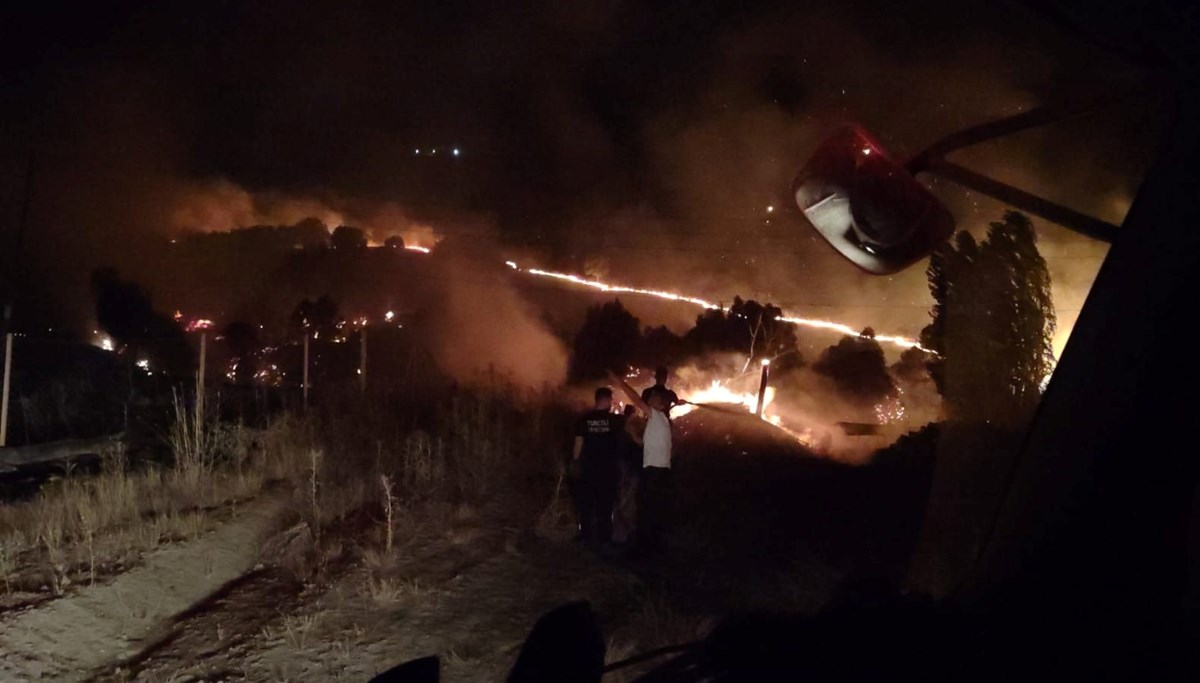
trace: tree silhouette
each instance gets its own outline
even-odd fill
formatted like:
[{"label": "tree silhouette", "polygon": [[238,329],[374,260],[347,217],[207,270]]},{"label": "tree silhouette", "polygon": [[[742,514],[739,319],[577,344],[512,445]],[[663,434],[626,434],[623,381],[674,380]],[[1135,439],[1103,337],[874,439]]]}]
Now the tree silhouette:
[{"label": "tree silhouette", "polygon": [[621,303],[618,298],[610,302],[589,307],[584,323],[575,338],[568,373],[569,381],[593,380],[603,377],[607,369],[621,370],[633,363],[639,351],[641,339],[639,321]]},{"label": "tree silhouette", "polygon": [[912,383],[928,379],[929,370],[928,364],[932,356],[918,347],[912,347],[903,351],[898,361],[891,366],[891,373],[898,380],[905,383]]},{"label": "tree silhouette", "polygon": [[952,243],[933,253],[927,273],[934,300],[931,324],[922,331],[922,344],[938,353],[928,364],[950,416],[975,422],[989,421],[1011,426],[1021,425],[1032,413],[1040,397],[1042,384],[1053,368],[1051,343],[1056,325],[1047,266],[1036,247],[1036,234],[1028,217],[1016,211],[1006,211],[1002,221],[991,223],[986,238],[979,243],[969,234],[961,231]]},{"label": "tree silhouette", "polygon": [[840,393],[850,401],[863,405],[873,405],[896,392],[896,388],[888,372],[884,352],[875,338],[875,332],[870,328],[866,328],[857,336],[847,335],[841,338],[838,343],[826,349],[812,367],[814,371],[831,379]]},{"label": "tree silhouette", "polygon": [[350,250],[361,249],[367,247],[367,240],[365,234],[362,229],[344,225],[336,228],[333,232],[330,238],[330,244],[332,248]]},{"label": "tree silhouette", "polygon": [[387,238],[384,243],[384,246],[391,249],[404,249],[405,245],[403,238],[398,235],[392,235]]},{"label": "tree silhouette", "polygon": [[665,326],[649,327],[644,329],[639,350],[635,361],[640,367],[653,368],[660,366],[672,366],[678,364],[685,354],[684,340]]}]

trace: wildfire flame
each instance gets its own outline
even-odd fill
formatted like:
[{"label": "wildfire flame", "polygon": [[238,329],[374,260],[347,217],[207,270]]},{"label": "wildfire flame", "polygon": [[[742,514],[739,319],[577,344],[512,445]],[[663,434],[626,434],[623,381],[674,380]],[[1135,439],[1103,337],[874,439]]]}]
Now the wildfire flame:
[{"label": "wildfire flame", "polygon": [[[703,299],[667,291],[646,289],[610,284],[595,280],[588,279],[575,275],[532,268],[522,269],[510,266],[531,275],[556,279],[607,292],[640,294],[668,300],[693,304],[711,310],[729,310],[717,304]],[[800,326],[830,330],[853,336],[860,336],[860,332],[845,324],[834,321],[793,316],[781,316],[778,320]],[[875,338],[878,342],[891,344],[904,348],[918,348],[928,353],[933,353],[924,347],[916,340],[902,336],[877,334]]]},{"label": "wildfire flame", "polygon": [[[546,270],[534,267],[522,268],[514,261],[509,260],[504,263],[511,269],[534,276],[559,280],[605,292],[635,294],[655,297],[661,299],[691,304],[710,310],[729,310],[716,303],[700,298],[664,290],[646,289],[623,285],[611,284],[573,274]],[[861,336],[860,332],[849,326],[835,321],[794,316],[780,316],[778,320],[795,325],[838,332],[852,336]],[[917,348],[927,353],[936,353],[921,345],[917,340],[898,335],[876,334],[874,338],[877,342],[890,344],[903,348]],[[406,249],[430,253],[430,248],[406,245]]]},{"label": "wildfire flame", "polygon": [[[693,411],[697,406],[692,404],[729,404],[741,406],[751,413],[755,412],[757,405],[757,393],[739,392],[730,388],[719,380],[713,380],[708,387],[692,391],[684,390],[681,394],[681,398],[689,402],[672,409],[672,417],[681,416]],[[775,388],[769,386],[764,396],[764,414],[773,401],[775,393]]]},{"label": "wildfire flame", "polygon": [[640,294],[668,300],[690,303],[708,309],[722,309],[719,305],[702,299],[666,291],[644,289],[620,285],[611,285],[600,281],[587,279],[576,275],[550,271],[535,268],[517,269],[535,276],[551,278],[569,282],[606,292]]},{"label": "wildfire flame", "polygon": [[[735,391],[720,380],[713,380],[709,386],[698,390],[683,389],[680,393],[682,399],[688,402],[673,408],[672,417],[680,417],[709,404],[717,404],[741,406],[750,414],[755,414],[758,398],[756,393]],[[802,445],[815,451],[820,450],[819,442],[812,429],[795,430],[784,425],[780,416],[769,412],[775,396],[775,388],[768,386],[764,396],[764,404],[762,420],[783,432]]]},{"label": "wildfire flame", "polygon": [[[537,268],[523,268],[510,260],[506,260],[505,265],[512,269],[538,277],[546,277],[606,292],[621,294],[640,294],[670,301],[678,301],[706,308],[711,311],[727,311],[728,309],[705,299],[660,289],[644,289],[640,287],[630,287],[625,284],[611,284],[564,272],[559,272]],[[818,318],[805,318],[797,316],[780,316],[779,319],[786,323],[824,330],[832,330],[846,335],[859,336],[859,331],[846,324]],[[876,341],[905,348],[918,348],[926,353],[934,353],[913,338],[897,335],[875,335]]]}]

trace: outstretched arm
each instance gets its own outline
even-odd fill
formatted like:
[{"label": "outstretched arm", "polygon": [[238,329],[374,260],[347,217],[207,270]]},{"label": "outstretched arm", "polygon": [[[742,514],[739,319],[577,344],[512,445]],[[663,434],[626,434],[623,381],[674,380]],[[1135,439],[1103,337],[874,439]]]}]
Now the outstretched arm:
[{"label": "outstretched arm", "polygon": [[633,388],[622,378],[611,371],[608,371],[608,376],[613,383],[625,393],[630,403],[637,407],[644,415],[650,415],[651,410],[649,406]]}]

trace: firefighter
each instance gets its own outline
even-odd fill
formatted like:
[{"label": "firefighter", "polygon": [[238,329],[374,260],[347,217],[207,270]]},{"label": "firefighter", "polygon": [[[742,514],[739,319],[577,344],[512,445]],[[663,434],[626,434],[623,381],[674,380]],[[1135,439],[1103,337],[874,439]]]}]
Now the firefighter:
[{"label": "firefighter", "polygon": [[573,467],[579,472],[576,487],[576,504],[580,522],[580,539],[589,544],[603,547],[611,544],[613,511],[620,479],[619,460],[625,436],[623,419],[612,412],[613,400],[612,390],[606,386],[595,389],[593,408],[579,418],[576,424],[572,456]]}]

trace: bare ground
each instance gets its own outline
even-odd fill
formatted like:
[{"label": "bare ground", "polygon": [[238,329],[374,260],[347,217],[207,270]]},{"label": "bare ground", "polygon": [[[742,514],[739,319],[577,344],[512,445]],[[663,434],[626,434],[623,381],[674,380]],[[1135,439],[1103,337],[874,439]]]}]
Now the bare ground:
[{"label": "bare ground", "polygon": [[168,637],[119,671],[111,668],[106,678],[152,681],[209,680],[363,680],[402,661],[433,654],[441,656],[444,681],[475,681],[503,679],[530,627],[542,613],[569,600],[588,599],[602,616],[624,614],[639,585],[630,573],[600,561],[582,549],[566,542],[538,537],[531,532],[483,523],[426,531],[413,539],[381,580],[379,569],[358,561],[332,570],[328,583],[303,585],[281,569],[258,573],[174,624]]}]

